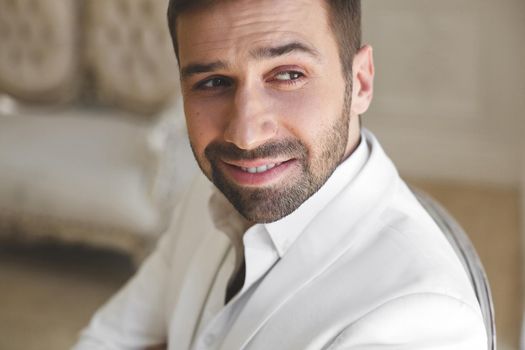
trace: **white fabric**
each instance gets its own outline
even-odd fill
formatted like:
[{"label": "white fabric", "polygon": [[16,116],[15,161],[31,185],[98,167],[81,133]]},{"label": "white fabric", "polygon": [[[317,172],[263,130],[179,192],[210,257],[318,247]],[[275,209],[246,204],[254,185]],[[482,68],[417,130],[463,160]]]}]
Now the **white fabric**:
[{"label": "white fabric", "polygon": [[403,349],[478,350],[486,348],[486,336],[479,306],[464,270],[446,239],[403,182],[373,136],[365,130],[364,136],[371,153],[364,166],[357,170],[353,178],[339,169],[329,181],[327,187],[341,174],[342,187],[311,219],[283,255],[268,272],[241,295],[221,311],[217,317],[207,316],[211,328],[217,322],[217,333],[225,336],[213,339],[214,332],[197,334],[203,313],[219,276],[227,275],[220,266],[232,266],[231,245],[225,235],[218,233],[211,218],[204,211],[213,187],[202,179],[195,182],[188,195],[177,211],[170,230],[163,238],[157,249],[130,283],[96,314],[75,349],[140,349],[167,341],[169,350],[191,349],[193,345],[200,349],[323,349],[382,350]]}]

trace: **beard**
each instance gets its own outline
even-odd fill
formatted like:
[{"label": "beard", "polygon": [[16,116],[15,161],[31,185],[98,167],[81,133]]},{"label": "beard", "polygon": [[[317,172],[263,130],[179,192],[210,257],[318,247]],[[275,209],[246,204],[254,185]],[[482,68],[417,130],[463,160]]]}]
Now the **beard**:
[{"label": "beard", "polygon": [[[348,142],[351,95],[351,87],[347,85],[346,97],[343,106],[340,117],[336,119],[335,123],[321,132],[314,147],[318,148],[317,156],[313,157],[307,146],[300,139],[286,139],[278,141],[269,142],[251,150],[243,150],[233,144],[215,141],[210,143],[205,149],[204,154],[211,167],[211,174],[209,174],[195,153],[195,157],[204,173],[225,196],[242,216],[252,223],[267,223],[276,221],[290,214],[300,207],[303,203],[321,188],[343,160]],[[262,158],[272,158],[295,159],[298,164],[299,172],[295,171],[295,175],[287,178],[280,183],[258,188],[238,185],[227,177],[218,165],[223,159],[232,160],[253,160]]]}]

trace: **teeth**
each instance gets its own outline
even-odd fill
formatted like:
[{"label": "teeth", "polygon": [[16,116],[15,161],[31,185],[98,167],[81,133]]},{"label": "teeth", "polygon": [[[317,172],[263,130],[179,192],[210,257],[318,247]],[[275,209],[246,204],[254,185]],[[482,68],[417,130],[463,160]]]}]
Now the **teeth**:
[{"label": "teeth", "polygon": [[267,171],[281,164],[282,163],[278,163],[274,164],[269,164],[257,167],[252,167],[248,168],[242,167],[240,168],[244,171],[253,174],[258,173],[262,173]]}]

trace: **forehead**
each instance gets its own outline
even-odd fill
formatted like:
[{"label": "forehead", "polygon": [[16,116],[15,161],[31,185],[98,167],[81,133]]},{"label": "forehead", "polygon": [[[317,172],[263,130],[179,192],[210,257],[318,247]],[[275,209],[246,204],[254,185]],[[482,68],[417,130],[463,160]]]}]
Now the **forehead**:
[{"label": "forehead", "polygon": [[326,0],[226,0],[207,7],[201,8],[180,14],[177,21],[177,31],[180,61],[185,61],[204,58],[208,55],[244,55],[258,47],[273,46],[289,41],[299,41],[317,49],[328,41],[335,42],[328,23],[329,19]]}]

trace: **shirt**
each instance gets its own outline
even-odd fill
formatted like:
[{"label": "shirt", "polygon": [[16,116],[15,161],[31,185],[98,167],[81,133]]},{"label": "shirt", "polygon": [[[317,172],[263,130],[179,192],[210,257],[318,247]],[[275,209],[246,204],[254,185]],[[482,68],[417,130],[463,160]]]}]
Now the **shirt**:
[{"label": "shirt", "polygon": [[[366,138],[362,136],[359,145],[350,156],[339,165],[323,186],[300,206],[297,210],[285,217],[272,223],[256,224],[250,227],[248,222],[238,213],[227,199],[217,189],[210,198],[209,210],[216,228],[228,236],[232,243],[232,247],[226,256],[219,270],[205,305],[199,324],[196,338],[193,344],[193,350],[207,350],[218,349],[229,329],[259,283],[275,264],[282,258],[308,225],[311,219],[335,197],[345,185],[352,181],[366,163],[370,154],[370,150]],[[244,258],[246,266],[246,277],[242,288],[228,304],[224,305],[225,293],[229,278],[237,273]]]}]

